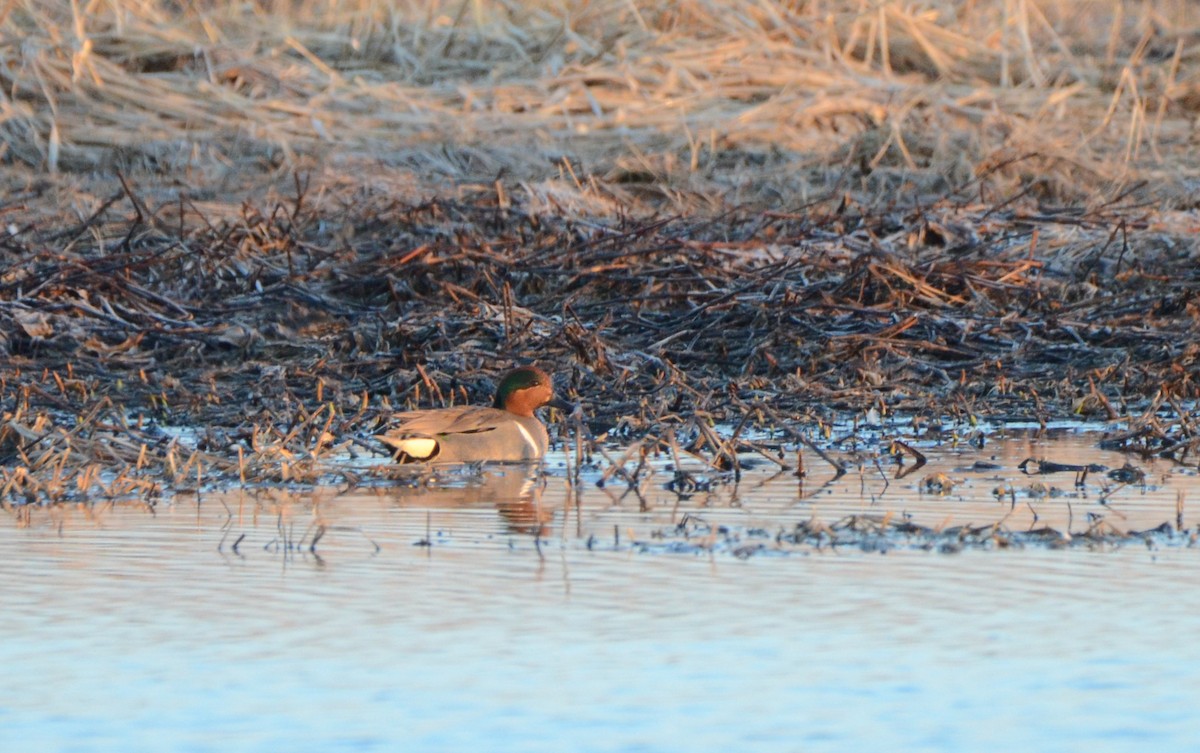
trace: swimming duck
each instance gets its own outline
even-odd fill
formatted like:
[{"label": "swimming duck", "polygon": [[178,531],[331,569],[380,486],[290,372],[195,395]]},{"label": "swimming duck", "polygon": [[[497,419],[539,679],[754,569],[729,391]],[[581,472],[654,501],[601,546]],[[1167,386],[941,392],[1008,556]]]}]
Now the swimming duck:
[{"label": "swimming duck", "polygon": [[394,427],[375,437],[394,450],[396,460],[401,463],[420,462],[455,463],[488,461],[511,462],[540,460],[547,450],[549,439],[545,425],[534,414],[539,407],[550,406],[569,412],[575,408],[569,403],[554,397],[552,378],[539,368],[528,366],[509,371],[500,381],[492,407],[466,406],[399,413],[392,418]]}]

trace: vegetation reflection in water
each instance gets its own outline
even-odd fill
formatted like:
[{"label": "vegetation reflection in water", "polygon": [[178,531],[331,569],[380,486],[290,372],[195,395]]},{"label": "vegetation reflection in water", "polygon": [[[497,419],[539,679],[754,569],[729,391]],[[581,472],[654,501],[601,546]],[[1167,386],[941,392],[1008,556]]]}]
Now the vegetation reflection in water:
[{"label": "vegetation reflection in water", "polygon": [[[179,496],[169,507],[195,510],[218,551],[244,557],[263,552],[318,559],[356,548],[374,554],[399,546],[436,550],[496,546],[544,554],[555,548],[728,555],[744,557],[856,549],[873,552],[913,549],[952,553],[966,548],[999,549],[1030,546],[1103,548],[1137,543],[1152,547],[1194,546],[1200,522],[1187,508],[1198,481],[1195,469],[1161,459],[1132,461],[1127,454],[1097,448],[1098,434],[1063,431],[1047,439],[1020,432],[981,447],[968,443],[906,447],[921,457],[922,465],[864,453],[842,455],[845,474],[811,464],[805,477],[764,463],[736,474],[719,472],[696,461],[659,457],[641,463],[636,475],[612,473],[613,464],[585,466],[575,482],[569,457],[553,453],[545,469],[516,465],[450,466],[397,480],[353,487],[267,488]],[[56,525],[68,529],[109,523],[105,505],[89,507],[15,508],[14,518],[18,526]]]}]

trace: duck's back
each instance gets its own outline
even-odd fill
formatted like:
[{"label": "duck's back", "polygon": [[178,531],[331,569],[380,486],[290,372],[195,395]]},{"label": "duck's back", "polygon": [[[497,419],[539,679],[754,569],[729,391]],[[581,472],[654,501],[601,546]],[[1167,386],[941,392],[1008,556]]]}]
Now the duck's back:
[{"label": "duck's back", "polygon": [[462,408],[416,411],[395,417],[398,424],[379,439],[395,448],[405,451],[404,441],[416,439],[427,439],[435,443],[431,456],[413,458],[441,463],[488,461],[514,462],[540,459],[546,452],[548,445],[548,434],[543,424],[535,416],[523,417],[504,410],[488,407],[462,407]]}]

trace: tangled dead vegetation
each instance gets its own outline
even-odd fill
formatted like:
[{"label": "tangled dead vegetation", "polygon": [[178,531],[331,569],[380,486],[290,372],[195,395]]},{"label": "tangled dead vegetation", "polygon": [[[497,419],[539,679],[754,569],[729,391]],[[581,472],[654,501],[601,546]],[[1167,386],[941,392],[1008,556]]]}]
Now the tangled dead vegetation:
[{"label": "tangled dead vegetation", "polygon": [[[391,409],[487,401],[498,373],[517,363],[540,362],[559,376],[561,392],[583,403],[590,432],[668,444],[666,433],[682,426],[699,437],[713,420],[739,427],[799,425],[859,412],[1044,420],[1071,415],[1109,420],[1171,409],[1185,417],[1198,396],[1199,310],[1195,231],[1133,207],[1057,212],[946,200],[932,207],[866,207],[841,198],[789,212],[745,211],[716,216],[598,221],[534,214],[501,202],[495,191],[413,204],[365,191],[310,193],[299,175],[292,196],[261,207],[245,204],[235,219],[212,219],[183,199],[150,207],[128,182],[75,226],[31,227],[0,242],[9,260],[0,273],[0,316],[9,354],[3,369],[8,492],[31,500],[53,488],[124,496],[220,480],[314,481],[330,469],[321,459],[362,450],[361,437],[382,425]],[[697,444],[714,457],[738,451],[710,432]]]},{"label": "tangled dead vegetation", "polygon": [[1101,520],[1076,533],[1047,526],[1014,531],[1002,523],[940,527],[921,525],[899,516],[881,515],[852,515],[829,524],[813,519],[773,531],[762,528],[714,526],[700,517],[687,515],[675,526],[656,530],[648,539],[632,541],[625,548],[644,553],[710,554],[722,553],[741,558],[802,554],[849,549],[881,554],[898,551],[919,550],[950,554],[973,550],[1000,550],[1014,548],[1083,548],[1100,550],[1140,543],[1151,549],[1196,546],[1200,530],[1177,530],[1168,523],[1146,531],[1120,531]]}]

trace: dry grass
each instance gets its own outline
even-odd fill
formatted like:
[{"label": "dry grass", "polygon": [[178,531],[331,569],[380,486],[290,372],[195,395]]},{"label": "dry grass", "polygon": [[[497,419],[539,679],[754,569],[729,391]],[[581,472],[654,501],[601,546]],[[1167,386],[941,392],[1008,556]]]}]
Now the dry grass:
[{"label": "dry grass", "polygon": [[969,186],[989,202],[1026,188],[1050,201],[1101,201],[1139,181],[1151,181],[1148,195],[1191,208],[1198,177],[1195,126],[1200,107],[1200,27],[1188,0],[1150,2],[1002,0],[970,2],[803,2],[614,0],[518,3],[507,0],[176,3],[163,0],[11,1],[0,7],[0,117],[5,159],[44,171],[154,172],[198,191],[220,191],[255,176],[323,164],[369,181],[389,172],[429,191],[502,179],[509,193],[536,210],[609,215],[643,206],[705,211],[732,205],[797,205],[837,189],[866,201],[899,194],[913,200]]}]

